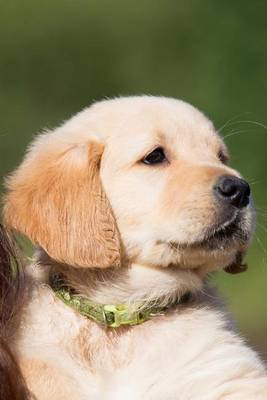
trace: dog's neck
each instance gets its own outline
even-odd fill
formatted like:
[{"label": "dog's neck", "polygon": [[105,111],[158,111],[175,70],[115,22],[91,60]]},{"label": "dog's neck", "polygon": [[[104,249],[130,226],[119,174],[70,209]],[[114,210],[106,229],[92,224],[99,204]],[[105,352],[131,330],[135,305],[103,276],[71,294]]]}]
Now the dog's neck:
[{"label": "dog's neck", "polygon": [[122,304],[147,303],[156,302],[164,306],[169,304],[180,298],[185,294],[189,292],[193,293],[199,290],[202,286],[202,278],[195,270],[185,269],[181,269],[176,266],[166,268],[135,264],[125,267],[105,269],[93,269],[77,268],[56,263],[50,259],[47,255],[42,252],[38,252],[37,261],[34,268],[36,273],[43,276],[41,280],[48,281],[54,274],[63,276],[65,284],[76,292],[91,299],[93,302],[104,304]]}]

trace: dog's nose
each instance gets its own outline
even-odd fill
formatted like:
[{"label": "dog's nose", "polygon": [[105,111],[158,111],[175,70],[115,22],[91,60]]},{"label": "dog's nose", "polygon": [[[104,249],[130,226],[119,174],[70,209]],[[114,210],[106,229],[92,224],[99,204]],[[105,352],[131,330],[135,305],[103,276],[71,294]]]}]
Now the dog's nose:
[{"label": "dog's nose", "polygon": [[248,205],[250,198],[250,187],[248,183],[242,179],[228,175],[220,176],[215,185],[214,188],[215,195],[217,199],[222,200],[226,203],[230,204],[240,209],[245,207]]}]

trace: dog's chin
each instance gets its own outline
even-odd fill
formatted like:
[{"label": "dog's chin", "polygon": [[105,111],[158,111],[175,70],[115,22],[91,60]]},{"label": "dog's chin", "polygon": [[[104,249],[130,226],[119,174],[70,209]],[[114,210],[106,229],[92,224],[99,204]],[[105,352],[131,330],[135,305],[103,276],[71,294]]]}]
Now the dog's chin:
[{"label": "dog's chin", "polygon": [[226,268],[229,266],[238,264],[243,265],[242,259],[249,244],[253,231],[253,225],[250,219],[238,214],[218,225],[211,226],[202,231],[195,240],[192,237],[190,242],[184,243],[170,243],[170,247],[174,249],[182,255],[183,264],[188,268],[206,268],[211,271],[220,268]]},{"label": "dog's chin", "polygon": [[251,223],[245,218],[238,214],[231,218],[219,224],[208,227],[204,229],[195,239],[193,237],[190,242],[184,243],[171,243],[179,249],[186,248],[211,251],[222,250],[227,251],[227,249],[234,248],[245,247],[249,244],[253,229]]},{"label": "dog's chin", "polygon": [[251,231],[247,228],[245,229],[240,218],[236,217],[236,218],[229,222],[217,227],[211,227],[205,231],[202,238],[193,243],[191,247],[195,247],[203,249],[212,250],[219,250],[221,249],[226,250],[234,247],[245,246],[249,243],[251,235]]}]

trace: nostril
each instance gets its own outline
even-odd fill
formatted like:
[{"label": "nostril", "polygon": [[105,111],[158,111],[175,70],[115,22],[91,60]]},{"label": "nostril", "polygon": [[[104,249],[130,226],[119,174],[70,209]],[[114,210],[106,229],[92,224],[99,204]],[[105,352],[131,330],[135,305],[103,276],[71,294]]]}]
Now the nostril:
[{"label": "nostril", "polygon": [[236,184],[234,180],[230,178],[221,179],[218,185],[218,189],[221,193],[222,195],[226,197],[230,197],[236,194],[238,189]]},{"label": "nostril", "polygon": [[243,182],[245,186],[244,195],[248,197],[250,196],[251,192],[251,190],[249,184],[245,181],[243,181]]},{"label": "nostril", "polygon": [[247,182],[242,179],[232,176],[225,175],[227,176],[220,176],[214,187],[216,199],[217,198],[238,208],[242,208],[248,205],[250,196],[250,188]]}]

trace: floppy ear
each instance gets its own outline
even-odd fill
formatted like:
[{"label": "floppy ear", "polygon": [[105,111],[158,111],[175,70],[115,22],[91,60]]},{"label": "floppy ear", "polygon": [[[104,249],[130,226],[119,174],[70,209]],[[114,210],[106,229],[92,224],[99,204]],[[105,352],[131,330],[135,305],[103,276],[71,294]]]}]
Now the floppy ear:
[{"label": "floppy ear", "polygon": [[101,267],[118,266],[120,262],[120,249],[119,236],[112,210],[101,184],[99,173],[103,144],[95,141],[77,145],[73,144],[60,149],[56,141],[61,139],[54,136],[48,145],[40,140],[33,146],[25,160],[15,173],[8,178],[7,183],[8,192],[5,199],[4,217],[7,225],[30,238],[34,243],[40,245],[54,260],[77,267]]}]

